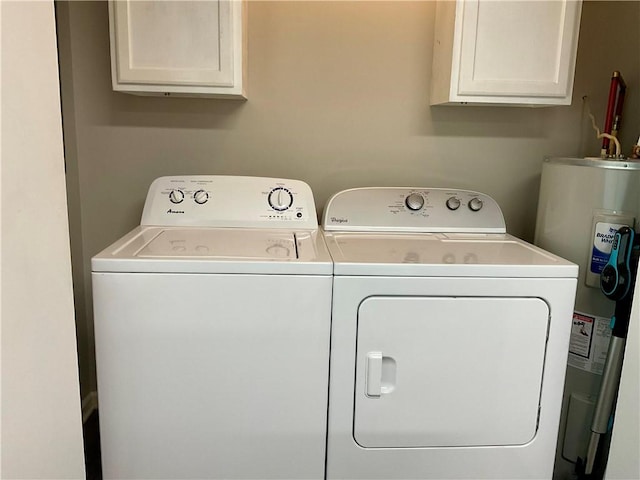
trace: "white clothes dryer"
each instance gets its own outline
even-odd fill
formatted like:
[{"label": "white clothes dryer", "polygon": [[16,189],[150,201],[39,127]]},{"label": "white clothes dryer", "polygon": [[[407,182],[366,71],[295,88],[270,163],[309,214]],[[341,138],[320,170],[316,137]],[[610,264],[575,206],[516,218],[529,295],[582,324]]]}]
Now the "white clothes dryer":
[{"label": "white clothes dryer", "polygon": [[419,188],[360,188],[340,192],[330,199],[324,213],[325,238],[334,264],[327,464],[327,479],[550,479],[552,474],[578,266],[507,234],[502,214],[494,199],[476,192],[451,189]]},{"label": "white clothes dryer", "polygon": [[332,263],[319,230],[311,188],[301,181],[265,178],[217,176],[160,177],[151,185],[144,208],[141,225],[92,259],[97,366],[103,479],[324,479],[325,459]]}]

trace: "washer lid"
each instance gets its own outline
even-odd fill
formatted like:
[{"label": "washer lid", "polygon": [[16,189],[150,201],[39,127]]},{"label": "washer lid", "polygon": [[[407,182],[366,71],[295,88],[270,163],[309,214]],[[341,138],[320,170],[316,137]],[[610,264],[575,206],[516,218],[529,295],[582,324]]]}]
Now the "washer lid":
[{"label": "washer lid", "polygon": [[169,257],[190,258],[232,258],[261,260],[284,259],[297,259],[295,234],[289,232],[253,231],[249,234],[244,231],[235,229],[223,230],[183,229],[173,229],[162,231],[134,255],[139,258],[165,258]]},{"label": "washer lid", "polygon": [[321,236],[316,232],[301,232],[261,229],[153,227],[139,227],[92,259],[93,272],[117,272],[184,273],[254,273],[277,274],[332,274],[332,264]]},{"label": "washer lid", "polygon": [[392,234],[325,232],[325,238],[334,263],[334,275],[401,276],[546,277],[577,277],[579,267],[563,259],[508,234],[439,234],[435,233],[415,234]]}]

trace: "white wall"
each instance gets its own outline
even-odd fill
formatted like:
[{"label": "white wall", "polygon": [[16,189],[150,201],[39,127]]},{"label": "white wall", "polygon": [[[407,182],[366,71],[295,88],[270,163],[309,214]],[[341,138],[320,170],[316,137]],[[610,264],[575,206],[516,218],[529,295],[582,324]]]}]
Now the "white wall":
[{"label": "white wall", "polygon": [[624,361],[618,398],[608,463],[605,476],[607,480],[631,480],[640,479],[640,284],[636,280],[636,285]]},{"label": "white wall", "polygon": [[2,374],[1,445],[2,461],[0,476],[4,479],[84,479],[82,433],[66,202],[54,11],[52,1],[26,2],[1,1],[0,5],[2,52],[2,178],[1,182],[2,230],[2,322],[1,355]]}]

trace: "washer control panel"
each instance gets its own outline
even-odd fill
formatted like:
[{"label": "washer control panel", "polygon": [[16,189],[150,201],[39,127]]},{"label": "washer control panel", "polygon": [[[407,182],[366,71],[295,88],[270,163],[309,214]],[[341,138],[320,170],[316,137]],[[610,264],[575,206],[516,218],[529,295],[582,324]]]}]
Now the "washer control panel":
[{"label": "washer control panel", "polygon": [[303,229],[317,229],[317,219],[314,199],[310,187],[302,181],[285,179],[257,177],[200,175],[202,176],[182,176],[160,177],[153,182],[149,189],[142,216],[142,225],[183,226],[238,227],[253,228],[286,228],[294,226]]},{"label": "washer control panel", "polygon": [[437,188],[370,187],[350,189],[340,192],[332,197],[325,208],[323,226],[325,230],[364,231],[483,233],[506,233],[504,218],[498,204],[489,196],[478,192],[466,190]]}]

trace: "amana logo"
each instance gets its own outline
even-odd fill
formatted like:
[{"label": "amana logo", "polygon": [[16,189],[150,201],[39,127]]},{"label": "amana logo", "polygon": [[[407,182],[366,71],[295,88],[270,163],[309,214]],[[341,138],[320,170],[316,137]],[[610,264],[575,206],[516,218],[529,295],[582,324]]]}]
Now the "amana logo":
[{"label": "amana logo", "polygon": [[184,211],[176,210],[169,209],[167,212],[169,214],[182,214],[186,213]]}]

